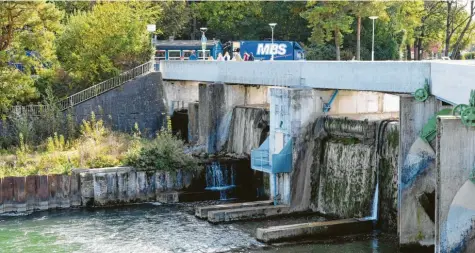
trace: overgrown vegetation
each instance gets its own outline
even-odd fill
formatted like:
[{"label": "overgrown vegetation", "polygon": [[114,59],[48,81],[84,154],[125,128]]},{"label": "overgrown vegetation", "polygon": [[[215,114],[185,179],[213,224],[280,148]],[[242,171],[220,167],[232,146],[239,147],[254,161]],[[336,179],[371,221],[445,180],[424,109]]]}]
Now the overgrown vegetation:
[{"label": "overgrown vegetation", "polygon": [[[18,132],[18,139],[15,146],[0,151],[0,177],[11,176],[19,176],[43,174],[69,174],[73,168],[96,168],[127,165],[136,167],[137,169],[174,171],[179,169],[192,170],[199,168],[195,158],[184,153],[184,143],[167,130],[160,131],[154,139],[142,138],[138,125],[136,124],[132,135],[111,131],[104,123],[102,119],[96,119],[95,113],[91,113],[90,120],[85,120],[80,124],[78,136],[73,134],[67,136],[55,132],[36,145],[30,133],[36,131],[28,126]],[[31,137],[25,139],[25,135]]]}]

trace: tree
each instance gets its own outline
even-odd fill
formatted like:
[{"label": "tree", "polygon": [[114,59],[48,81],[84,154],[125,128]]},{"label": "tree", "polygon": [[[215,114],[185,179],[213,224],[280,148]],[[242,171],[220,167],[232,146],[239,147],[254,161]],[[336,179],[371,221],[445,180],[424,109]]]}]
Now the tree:
[{"label": "tree", "polygon": [[133,67],[149,60],[151,52],[150,35],[146,29],[146,24],[155,23],[162,11],[159,5],[147,2],[106,2],[94,6],[91,12],[78,12],[70,16],[63,33],[58,39],[57,55],[64,69],[73,80],[74,90],[83,89]]},{"label": "tree", "polygon": [[[259,35],[256,29],[256,19],[262,18],[262,3],[257,1],[204,1],[193,5],[192,11],[197,17],[202,25],[208,27],[207,36],[221,39],[226,41],[231,40],[253,39],[257,39]],[[194,33],[197,32],[195,27]]]},{"label": "tree", "polygon": [[161,32],[160,37],[164,38],[168,38],[170,36],[176,37],[180,37],[184,29],[191,19],[191,11],[188,5],[185,0],[177,1],[168,0],[166,1],[158,2],[159,6],[162,8],[164,15],[163,14],[159,20],[158,18],[156,25],[160,28]]},{"label": "tree", "polygon": [[313,43],[321,44],[325,41],[329,41],[334,40],[336,50],[336,60],[340,60],[340,49],[342,42],[342,38],[343,34],[352,32],[351,25],[353,21],[353,17],[349,16],[348,13],[350,6],[349,2],[345,1],[340,1],[336,2],[309,2],[308,5],[309,9],[301,15],[309,21],[309,25],[312,29],[312,33],[310,39]]},{"label": "tree", "polygon": [[461,44],[463,40],[465,35],[470,28],[473,18],[475,14],[475,7],[474,0],[470,0],[470,6],[469,11],[467,16],[468,16],[465,20],[465,24],[459,34],[455,43],[453,47],[452,56],[452,58],[457,59],[461,56],[460,55]]},{"label": "tree", "polygon": [[361,19],[367,17],[373,16],[377,16],[382,21],[387,21],[389,18],[386,12],[387,7],[385,3],[380,1],[370,1],[366,2],[351,2],[351,12],[356,16],[357,20],[357,32],[356,59],[359,60],[361,59],[360,55],[361,47],[361,40],[360,42],[361,34]]},{"label": "tree", "polygon": [[[60,21],[62,17],[62,12],[57,9],[53,4],[42,1],[37,1],[33,2],[3,2],[0,7],[0,110],[4,110],[16,102],[25,102],[32,98],[36,97],[37,93],[34,86],[34,80],[32,74],[40,75],[42,68],[49,67],[56,61],[54,46],[55,34],[61,31]],[[22,71],[17,70],[12,63],[21,66]]]}]

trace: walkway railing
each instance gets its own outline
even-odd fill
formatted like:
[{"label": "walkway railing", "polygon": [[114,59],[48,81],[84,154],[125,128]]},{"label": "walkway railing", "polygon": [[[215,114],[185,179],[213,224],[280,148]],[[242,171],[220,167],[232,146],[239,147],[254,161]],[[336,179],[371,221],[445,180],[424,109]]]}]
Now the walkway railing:
[{"label": "walkway railing", "polygon": [[264,172],[271,173],[271,167],[269,163],[269,136],[260,146],[258,149],[251,150],[251,167],[252,169]]},{"label": "walkway railing", "polygon": [[126,82],[131,80],[137,77],[150,72],[153,71],[153,67],[152,62],[148,62],[132,69],[122,73],[118,76],[112,78],[90,87],[86,89],[72,95],[67,98],[60,101],[59,106],[60,110],[65,110],[78,104],[95,97],[110,90],[122,85]]},{"label": "walkway railing", "polygon": [[[117,76],[92,86],[70,96],[58,102],[58,106],[61,111],[65,110],[95,97],[101,94],[120,86],[126,82],[131,80],[137,77],[142,75],[153,71],[153,66],[152,62],[148,62],[134,68],[124,72]],[[45,105],[28,105],[24,106],[13,106],[9,112],[18,115],[25,114],[29,116],[38,116],[45,109]]]},{"label": "walkway railing", "polygon": [[251,167],[252,169],[268,173],[289,173],[292,169],[292,140],[289,140],[278,154],[271,154],[272,166],[270,165],[269,160],[269,138],[267,138],[261,146],[257,149],[251,150]]}]

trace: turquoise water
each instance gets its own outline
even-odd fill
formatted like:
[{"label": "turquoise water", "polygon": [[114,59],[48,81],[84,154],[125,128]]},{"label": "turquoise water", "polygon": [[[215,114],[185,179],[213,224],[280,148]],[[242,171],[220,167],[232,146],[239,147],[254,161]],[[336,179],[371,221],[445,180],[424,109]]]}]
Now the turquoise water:
[{"label": "turquoise water", "polygon": [[193,204],[166,205],[152,204],[144,204],[117,208],[97,209],[88,210],[84,209],[39,212],[24,216],[0,216],[0,252],[4,253],[15,252],[32,252],[36,253],[49,252],[96,252],[107,253],[116,252],[120,253],[138,252],[142,253],[155,252],[163,253],[174,252],[257,252],[261,253],[277,252],[281,253],[294,252],[322,252],[326,253],[341,252],[382,253],[397,252],[394,240],[378,235],[370,235],[325,241],[267,245],[254,240],[254,232],[257,227],[261,227],[322,220],[322,218],[315,216],[305,216],[275,220],[267,220],[214,225],[202,220],[196,219],[193,214]]}]

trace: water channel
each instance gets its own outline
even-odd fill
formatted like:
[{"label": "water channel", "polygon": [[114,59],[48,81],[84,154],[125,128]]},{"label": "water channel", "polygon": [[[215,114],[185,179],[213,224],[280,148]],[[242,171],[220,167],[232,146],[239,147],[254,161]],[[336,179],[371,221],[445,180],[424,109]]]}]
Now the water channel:
[{"label": "water channel", "polygon": [[397,245],[392,237],[376,234],[319,241],[305,241],[294,243],[267,245],[255,240],[254,235],[256,228],[277,225],[323,220],[323,218],[313,215],[271,220],[264,220],[215,225],[194,217],[193,212],[195,205],[204,205],[210,203],[189,203],[170,205],[155,203],[144,204],[113,208],[95,209],[77,209],[37,212],[28,215],[16,216],[0,216],[0,252],[4,253],[17,252],[86,252],[90,253],[97,252],[105,253],[118,252],[162,253],[175,252],[254,252],[264,253],[317,252],[332,253],[337,252],[370,253],[382,253],[397,252]]}]

